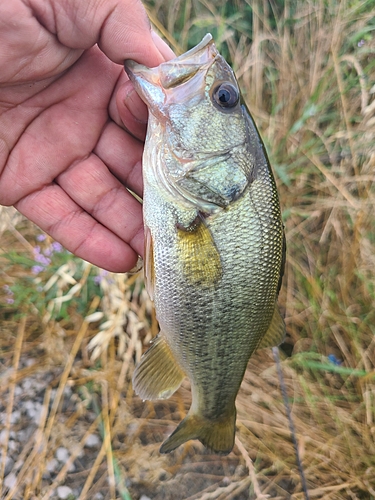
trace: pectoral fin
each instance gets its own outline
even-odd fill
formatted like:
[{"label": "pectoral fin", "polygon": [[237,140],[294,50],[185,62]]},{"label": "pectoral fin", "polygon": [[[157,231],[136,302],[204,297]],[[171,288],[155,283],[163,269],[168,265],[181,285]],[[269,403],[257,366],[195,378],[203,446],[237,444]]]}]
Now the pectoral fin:
[{"label": "pectoral fin", "polygon": [[285,337],[285,324],[283,319],[280,314],[279,308],[276,303],[272,319],[268,329],[258,346],[257,349],[262,349],[264,348],[276,346],[282,343]]},{"label": "pectoral fin", "polygon": [[150,229],[147,227],[145,227],[145,251],[144,272],[144,276],[145,286],[151,300],[154,301],[154,286],[155,282],[154,261],[153,243]]},{"label": "pectoral fin", "polygon": [[211,287],[218,283],[222,276],[222,268],[220,256],[210,231],[201,215],[200,214],[189,228],[183,228],[179,227],[177,230],[178,243],[184,275],[187,281],[193,285],[205,287]]},{"label": "pectoral fin", "polygon": [[185,376],[185,375],[177,363],[165,339],[159,334],[154,340],[151,346],[142,357],[133,374],[133,387],[136,393],[144,400],[167,399],[177,390]]}]

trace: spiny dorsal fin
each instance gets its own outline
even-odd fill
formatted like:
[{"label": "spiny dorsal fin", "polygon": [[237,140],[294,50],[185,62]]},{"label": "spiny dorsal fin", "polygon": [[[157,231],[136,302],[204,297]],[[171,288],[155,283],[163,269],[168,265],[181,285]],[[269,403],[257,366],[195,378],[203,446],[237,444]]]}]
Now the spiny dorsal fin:
[{"label": "spiny dorsal fin", "polygon": [[285,337],[285,324],[283,319],[280,314],[279,308],[276,303],[272,319],[268,329],[258,346],[257,349],[262,349],[264,348],[276,346],[282,343]]},{"label": "spiny dorsal fin", "polygon": [[145,352],[135,370],[133,377],[133,387],[136,393],[144,400],[167,399],[178,389],[185,375],[177,363],[166,341],[160,333],[154,340],[150,348]]}]

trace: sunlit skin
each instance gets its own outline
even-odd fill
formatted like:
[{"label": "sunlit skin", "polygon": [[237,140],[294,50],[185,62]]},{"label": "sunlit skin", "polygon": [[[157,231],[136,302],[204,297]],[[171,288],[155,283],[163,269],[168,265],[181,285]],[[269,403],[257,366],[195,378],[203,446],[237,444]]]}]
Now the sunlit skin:
[{"label": "sunlit skin", "polygon": [[141,206],[128,192],[125,186],[142,195],[141,161],[147,118],[147,109],[134,91],[123,70],[123,60],[132,59],[149,66],[156,66],[174,54],[150,29],[149,22],[141,2],[132,0],[93,0],[85,2],[78,0],[13,0],[0,3],[0,181],[0,204],[13,205],[23,214],[78,256],[111,271],[122,272],[134,267],[138,254],[143,254],[143,231]]}]

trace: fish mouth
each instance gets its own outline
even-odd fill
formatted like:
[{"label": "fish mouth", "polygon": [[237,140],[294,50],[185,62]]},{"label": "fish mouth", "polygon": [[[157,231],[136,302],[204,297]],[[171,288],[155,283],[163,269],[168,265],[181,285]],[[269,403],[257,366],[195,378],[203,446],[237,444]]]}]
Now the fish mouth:
[{"label": "fish mouth", "polygon": [[154,68],[149,68],[132,60],[125,61],[124,67],[129,78],[133,83],[135,89],[142,99],[152,110],[156,108],[160,109],[166,102],[168,95],[168,90],[173,89],[189,81],[199,72],[206,72],[208,68],[212,65],[218,53],[211,34],[207,34],[200,43],[185,53],[169,61],[167,61]]}]

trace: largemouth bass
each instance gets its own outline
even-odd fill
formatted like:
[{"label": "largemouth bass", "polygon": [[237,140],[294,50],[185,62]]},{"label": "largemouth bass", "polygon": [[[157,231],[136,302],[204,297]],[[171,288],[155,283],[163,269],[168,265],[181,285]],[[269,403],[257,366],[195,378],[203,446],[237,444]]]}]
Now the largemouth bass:
[{"label": "largemouth bass", "polygon": [[166,454],[190,439],[198,439],[214,453],[228,454],[234,446],[236,413],[235,401],[249,358],[256,349],[279,344],[284,339],[285,327],[278,308],[277,298],[283,271],[285,250],[284,234],[276,186],[262,141],[247,108],[243,105],[234,72],[217,50],[210,34],[202,42],[183,55],[150,69],[131,61],[125,62],[125,68],[136,90],[149,108],[149,120],[143,160],[144,190],[143,202],[145,230],[145,280],[147,289],[155,305],[160,332],[136,368],[133,379],[134,390],[144,400],[167,399],[177,390],[186,375],[191,381],[192,403],[187,416],[161,446],[160,451]]}]

